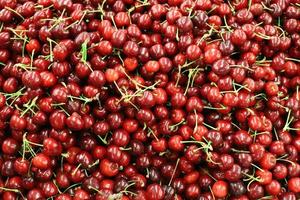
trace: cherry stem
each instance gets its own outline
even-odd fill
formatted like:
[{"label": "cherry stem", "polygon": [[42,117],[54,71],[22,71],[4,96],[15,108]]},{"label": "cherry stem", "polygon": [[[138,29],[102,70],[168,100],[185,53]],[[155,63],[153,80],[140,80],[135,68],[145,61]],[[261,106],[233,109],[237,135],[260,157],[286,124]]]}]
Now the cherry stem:
[{"label": "cherry stem", "polygon": [[219,164],[217,163],[216,162],[212,160],[212,156],[211,151],[213,151],[212,143],[211,141],[207,141],[205,137],[203,137],[203,140],[206,142],[200,141],[181,141],[182,144],[187,144],[185,143],[190,144],[188,143],[193,144],[198,144],[201,146],[195,150],[197,151],[198,150],[202,150],[207,156],[206,160],[209,162],[211,162],[215,164]]},{"label": "cherry stem", "polygon": [[236,153],[250,153],[250,151],[240,150],[233,148],[231,148],[232,151]]},{"label": "cherry stem", "polygon": [[117,28],[115,21],[114,22],[114,17],[112,16],[110,16],[112,22],[114,27]]},{"label": "cherry stem", "polygon": [[81,54],[81,60],[85,66],[86,65],[92,72],[93,70],[89,64],[87,62],[87,53],[88,47],[87,49],[88,40],[86,40],[82,43],[80,52]]},{"label": "cherry stem", "polygon": [[274,196],[267,196],[263,197],[258,199],[259,200],[270,200],[274,198]]},{"label": "cherry stem", "polygon": [[289,116],[292,114],[291,113],[291,111],[289,108],[287,117],[286,122],[283,128],[283,131],[285,131],[289,129],[289,125],[293,122],[294,118]]},{"label": "cherry stem", "polygon": [[237,125],[234,123],[232,122],[230,123],[238,129],[241,130],[241,128]]},{"label": "cherry stem", "polygon": [[[120,52],[121,50],[118,51],[113,53],[117,55],[122,64],[123,67],[124,65],[124,61],[122,57]],[[118,49],[114,48],[114,51]],[[124,69],[124,71],[125,71],[125,70]]]},{"label": "cherry stem", "polygon": [[279,139],[276,128],[273,128],[276,139],[276,140],[280,140]]},{"label": "cherry stem", "polygon": [[158,139],[154,132],[153,131],[149,126],[148,128],[148,133],[152,135],[154,136],[152,137],[154,137],[157,142],[158,140]]},{"label": "cherry stem", "polygon": [[129,151],[133,149],[130,147],[127,148],[121,147],[118,148],[122,151]]},{"label": "cherry stem", "polygon": [[250,181],[249,182],[247,185],[247,188],[248,192],[251,184],[251,183],[255,182],[253,181],[261,182],[261,178],[260,177],[256,177],[254,176],[255,172],[255,169],[252,175],[250,175],[248,174],[243,172],[243,174],[247,177],[249,177],[242,180],[246,181]]},{"label": "cherry stem", "polygon": [[83,164],[80,163],[75,169],[72,173],[72,176],[74,176],[77,172],[81,166]]},{"label": "cherry stem", "polygon": [[177,170],[180,159],[179,157],[176,162],[175,169],[174,169],[170,180],[168,184],[168,186],[170,186],[174,178],[176,171]]},{"label": "cherry stem", "polygon": [[218,131],[218,129],[204,122],[202,124],[207,127],[213,130]]},{"label": "cherry stem", "polygon": [[203,108],[213,110],[225,110],[226,108],[226,106],[221,105],[221,108],[212,107],[208,106],[204,106]]},{"label": "cherry stem", "polygon": [[25,30],[17,30],[10,28],[7,29],[13,32],[13,34],[17,37],[12,37],[11,39],[19,40],[23,41],[22,50],[22,56],[26,55],[25,54],[25,46],[27,42],[28,44],[29,40],[25,33],[27,31]]},{"label": "cherry stem", "polygon": [[99,164],[99,159],[96,160],[96,161],[88,166],[88,168],[91,168]]},{"label": "cherry stem", "polygon": [[[231,27],[228,25],[226,16],[224,16],[223,19],[224,19],[224,23],[226,28],[229,32],[233,32],[233,30],[229,28]],[[223,40],[224,42],[224,39],[222,35],[221,37]]]},{"label": "cherry stem", "polygon": [[9,192],[12,192],[20,194],[23,199],[26,199],[20,190],[16,189],[7,188],[3,187],[0,187],[0,191],[1,190]]},{"label": "cherry stem", "polygon": [[[276,104],[276,105],[281,108],[282,108],[287,112],[289,112],[290,109],[289,108],[284,106],[279,103]],[[285,100],[289,98],[287,97],[280,100]]]},{"label": "cherry stem", "polygon": [[135,196],[137,194],[128,190],[130,187],[135,185],[137,183],[133,182],[129,184],[123,189],[125,190],[120,191],[121,194],[124,193],[127,195],[127,193],[128,193]]},{"label": "cherry stem", "polygon": [[135,10],[135,9],[148,6],[151,5],[149,2],[140,2],[142,3],[131,7],[128,11],[129,14]]},{"label": "cherry stem", "polygon": [[263,169],[252,163],[251,164],[251,165],[261,171],[265,171]]},{"label": "cherry stem", "polygon": [[38,99],[38,97],[35,97],[35,98],[30,101],[28,101],[25,105],[24,103],[24,107],[27,108],[23,111],[22,112],[20,116],[22,117],[29,111],[30,111],[35,114],[34,110],[33,109],[33,108],[37,108],[36,102]]},{"label": "cherry stem", "polygon": [[155,89],[155,86],[161,82],[155,82],[153,85],[149,86],[145,86],[139,83],[130,77],[127,73],[124,67],[120,68],[124,71],[123,72],[128,79],[134,84],[135,84],[136,88],[140,89],[139,88],[139,87],[147,89]]},{"label": "cherry stem", "polygon": [[251,133],[252,138],[254,136],[255,137],[259,135],[267,134],[270,132],[264,131],[265,132],[260,132],[254,131],[252,135]]},{"label": "cherry stem", "polygon": [[284,59],[286,60],[298,62],[300,62],[300,60],[299,59],[287,57],[287,58]]},{"label": "cherry stem", "polygon": [[230,67],[233,67],[246,69],[250,71],[254,71],[254,70],[246,66],[242,65],[230,65]]},{"label": "cherry stem", "polygon": [[103,8],[105,3],[106,3],[106,0],[103,0],[101,6],[99,3],[98,8],[98,9],[101,15],[100,16],[101,20],[103,20],[103,16],[105,15],[105,12]]},{"label": "cherry stem", "polygon": [[298,98],[300,98],[299,93],[299,85],[297,85],[296,88],[296,98],[299,102],[300,99]]},{"label": "cherry stem", "polygon": [[200,43],[208,38],[212,35],[213,31],[213,27],[210,26],[210,29],[207,34],[206,32],[200,39],[197,43],[197,45],[200,45]]},{"label": "cherry stem", "polygon": [[235,10],[230,1],[228,1],[228,4],[233,15],[235,15]]},{"label": "cherry stem", "polygon": [[247,83],[246,85],[242,85],[234,82],[232,82],[233,85],[241,87],[237,89],[237,92],[241,90],[242,89],[244,89],[248,91],[248,92],[252,92],[251,91],[247,86]]},{"label": "cherry stem", "polygon": [[291,161],[287,159],[283,159],[289,156],[286,154],[282,156],[276,159],[277,161],[281,161],[289,163],[293,165],[294,167],[296,165],[295,162]]},{"label": "cherry stem", "polygon": [[248,12],[251,8],[252,4],[252,0],[249,0],[248,5]]},{"label": "cherry stem", "polygon": [[41,144],[37,144],[39,143],[32,142],[26,139],[28,142],[28,143],[36,146],[43,147],[43,145]]},{"label": "cherry stem", "polygon": [[59,185],[58,187],[57,183],[55,179],[53,179],[53,182],[57,189],[59,193],[59,194],[63,194],[62,193],[59,188]]},{"label": "cherry stem", "polygon": [[56,106],[62,106],[66,104],[67,103],[54,103],[52,104],[50,105],[55,107]]},{"label": "cherry stem", "polygon": [[[95,10],[84,10],[81,18],[79,19],[81,20],[77,20],[72,23],[65,28],[68,29],[73,26],[76,25],[80,24],[83,20],[88,12],[89,13],[101,12],[97,10],[93,11]],[[66,18],[69,19],[71,18]]]},{"label": "cherry stem", "polygon": [[50,31],[58,25],[62,23],[63,22],[64,22],[69,19],[71,19],[71,17],[64,17],[65,11],[65,9],[64,9],[61,14],[58,18],[56,17],[52,19],[44,19],[44,21],[52,21],[55,23],[49,28],[49,32]]},{"label": "cherry stem", "polygon": [[193,132],[194,133],[197,131],[198,127],[198,117],[196,109],[194,109],[195,119],[196,122],[195,125]]},{"label": "cherry stem", "polygon": [[180,125],[185,123],[185,120],[184,119],[179,122],[173,125],[171,125],[169,126],[169,130],[174,131],[176,131],[178,127],[179,125],[180,127]]},{"label": "cherry stem", "polygon": [[69,190],[78,186],[82,184],[83,183],[78,183],[74,184],[70,186],[63,191],[63,193],[65,193]]},{"label": "cherry stem", "polygon": [[193,87],[195,78],[196,78],[196,76],[200,70],[197,66],[196,68],[188,69],[188,78],[187,85],[185,90],[184,95],[186,95],[190,86]]},{"label": "cherry stem", "polygon": [[78,97],[76,96],[69,95],[68,97],[72,100],[75,99],[79,100],[85,103],[83,104],[85,105],[97,99],[98,99],[98,95],[94,96],[96,97],[90,98],[83,96],[83,95]]},{"label": "cherry stem", "polygon": [[[12,106],[13,104],[19,97],[23,95],[23,92],[22,92],[25,88],[26,87],[22,87],[22,88],[17,91],[18,92],[12,93],[2,93],[6,98],[6,103],[8,106]],[[11,99],[13,98],[13,99],[12,101],[9,105],[7,101],[10,99]]]},{"label": "cherry stem", "polygon": [[99,135],[96,136],[103,142],[103,144],[107,145],[108,144],[107,139],[108,134],[107,132],[104,138],[103,138]]},{"label": "cherry stem", "polygon": [[273,11],[273,9],[271,9],[268,7],[262,2],[261,3],[262,7],[263,5],[263,9],[270,11],[274,12]]},{"label": "cherry stem", "polygon": [[21,63],[18,63],[14,64],[14,67],[17,67],[22,69],[26,71],[36,69],[36,68],[31,65],[33,64],[30,65]]},{"label": "cherry stem", "polygon": [[5,10],[6,9],[14,13],[19,16],[22,20],[26,20],[24,18],[20,13],[13,9],[9,7],[5,6]]},{"label": "cherry stem", "polygon": [[161,152],[160,151],[159,156],[163,156],[168,153],[167,152],[167,151],[163,151],[165,152]]},{"label": "cherry stem", "polygon": [[215,196],[210,185],[209,186],[209,190],[214,200],[216,200]]},{"label": "cherry stem", "polygon": [[207,10],[207,15],[212,12],[217,8],[217,6],[213,4],[212,8],[208,11]]},{"label": "cherry stem", "polygon": [[263,34],[259,32],[258,33],[254,32],[254,36],[255,35],[260,38],[267,40],[270,40],[272,38],[270,36]]},{"label": "cherry stem", "polygon": [[214,176],[209,173],[208,170],[203,168],[202,171],[210,177],[216,182],[217,180]]},{"label": "cherry stem", "polygon": [[279,25],[274,27],[278,29],[281,31],[281,35],[278,37],[284,36],[282,37],[286,37],[285,32],[280,26],[280,17],[278,17],[279,23],[278,21]]},{"label": "cherry stem", "polygon": [[26,138],[27,134],[26,132],[23,136],[23,140],[22,149],[23,153],[22,151],[22,158],[25,159],[25,155],[27,151],[28,152],[32,155],[30,156],[35,156],[36,154],[31,145],[42,147],[43,147],[43,145],[33,142],[30,141]]}]

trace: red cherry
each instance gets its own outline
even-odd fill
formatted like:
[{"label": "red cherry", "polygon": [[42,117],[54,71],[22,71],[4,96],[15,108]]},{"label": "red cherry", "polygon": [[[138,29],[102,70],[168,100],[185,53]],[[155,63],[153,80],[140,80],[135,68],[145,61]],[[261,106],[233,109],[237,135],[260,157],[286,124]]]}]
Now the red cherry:
[{"label": "red cherry", "polygon": [[165,194],[161,186],[157,184],[152,184],[148,186],[146,191],[147,199],[152,200],[163,200],[165,196]]},{"label": "red cherry", "polygon": [[216,196],[218,198],[223,198],[227,196],[228,192],[228,184],[224,181],[217,181],[213,184],[212,189],[212,191],[215,197]]},{"label": "red cherry", "polygon": [[49,157],[42,153],[40,153],[36,155],[32,160],[32,164],[33,166],[38,168],[39,169],[45,169],[49,168],[51,164],[50,157]]},{"label": "red cherry", "polygon": [[291,192],[299,193],[300,191],[300,186],[299,188],[300,184],[300,178],[298,177],[294,177],[288,180],[288,187]]},{"label": "red cherry", "polygon": [[144,66],[147,72],[152,73],[157,72],[160,68],[159,62],[155,61],[149,61],[144,65],[146,66]]},{"label": "red cherry", "polygon": [[119,167],[117,163],[112,162],[107,159],[103,159],[100,163],[100,170],[103,175],[110,177],[112,177],[118,174],[119,170]]}]

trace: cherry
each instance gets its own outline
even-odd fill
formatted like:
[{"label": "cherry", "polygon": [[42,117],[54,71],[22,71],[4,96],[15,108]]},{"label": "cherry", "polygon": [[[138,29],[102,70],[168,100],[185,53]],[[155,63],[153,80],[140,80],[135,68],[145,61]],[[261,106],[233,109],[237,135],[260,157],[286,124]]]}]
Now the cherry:
[{"label": "cherry", "polygon": [[144,68],[145,66],[145,70],[150,73],[157,72],[160,68],[159,62],[155,61],[149,61],[145,64]]},{"label": "cherry", "polygon": [[20,130],[20,131],[25,129],[26,127],[26,120],[22,117],[15,115],[13,115],[10,120],[10,124],[9,122],[11,128],[15,130]]},{"label": "cherry", "polygon": [[43,152],[49,156],[59,156],[62,152],[62,146],[59,142],[52,138],[46,138],[45,140],[44,138],[43,145],[44,150]]},{"label": "cherry", "polygon": [[237,182],[233,182],[229,184],[230,190],[231,191],[233,192],[234,196],[240,196],[246,193],[247,191],[246,187],[243,182],[239,181]]},{"label": "cherry", "polygon": [[116,70],[112,69],[107,69],[105,73],[105,77],[108,82],[113,82],[119,79],[119,74]]},{"label": "cherry", "polygon": [[74,112],[73,112],[71,116],[69,116],[66,120],[66,124],[71,130],[78,131],[82,130],[84,127],[84,122],[82,118],[78,113]]},{"label": "cherry", "polygon": [[75,190],[74,198],[72,199],[77,200],[82,200],[80,199],[84,200],[88,200],[90,197],[89,193],[82,189],[79,189]]},{"label": "cherry", "polygon": [[299,188],[300,180],[298,177],[293,177],[295,178],[291,178],[288,182],[288,187],[291,192],[293,192],[298,193],[300,190]]},{"label": "cherry", "polygon": [[176,151],[182,151],[184,147],[183,143],[182,142],[183,139],[182,136],[178,135],[175,135],[171,137],[168,142],[168,146],[171,150]]},{"label": "cherry", "polygon": [[218,198],[223,198],[227,196],[228,192],[228,184],[226,182],[222,181],[218,181],[214,183],[212,187],[212,191],[215,197],[216,196]]},{"label": "cherry", "polygon": [[225,172],[225,178],[229,181],[238,181],[238,180],[241,176],[242,175],[241,168],[239,165],[235,164],[234,164],[231,169],[230,169],[226,171]]},{"label": "cherry", "polygon": [[49,168],[51,163],[50,164],[51,160],[50,162],[50,157],[49,157],[46,155],[42,153],[40,153],[36,155],[32,160],[32,164],[33,166],[38,168],[39,169],[45,169]]},{"label": "cherry", "polygon": [[147,199],[151,200],[154,199],[152,200],[156,199],[159,200],[164,199],[165,195],[165,193],[163,189],[160,185],[156,184],[152,184],[148,186],[146,191]]},{"label": "cherry", "polygon": [[2,146],[2,152],[9,155],[13,155],[18,151],[19,145],[17,141],[15,139],[11,138],[7,138],[7,139],[3,141]]},{"label": "cherry", "polygon": [[57,44],[53,49],[53,56],[56,60],[60,61],[64,61],[67,57],[68,55],[68,50],[66,46],[67,45],[65,45],[61,43]]},{"label": "cherry", "polygon": [[22,83],[26,86],[30,88],[35,89],[39,88],[42,84],[42,79],[39,73],[34,71],[27,71],[23,73],[22,78]]},{"label": "cherry", "polygon": [[19,158],[15,160],[14,165],[14,169],[17,173],[21,175],[25,175],[28,172],[30,163],[29,162],[29,161],[22,158]]},{"label": "cherry", "polygon": [[267,169],[272,169],[276,164],[276,157],[272,154],[267,152],[265,153],[264,154],[261,160],[260,159],[260,163],[263,168],[269,170]]},{"label": "cherry", "polygon": [[113,49],[112,44],[108,41],[102,40],[104,41],[98,42],[100,43],[96,46],[98,47],[96,48],[98,53],[104,56],[106,55],[110,55],[111,54]]},{"label": "cherry", "polygon": [[212,64],[216,61],[222,58],[220,57],[222,56],[220,50],[219,50],[215,48],[211,48],[204,52],[204,61],[208,64]]},{"label": "cherry", "polygon": [[189,198],[197,198],[195,197],[199,196],[200,192],[200,189],[198,185],[196,184],[193,184],[189,185],[186,189],[185,195]]},{"label": "cherry", "polygon": [[280,188],[281,190],[280,185],[280,183],[278,181],[274,180],[272,180],[271,183],[266,186],[266,190],[269,194],[274,195],[278,195],[280,192]]},{"label": "cherry", "polygon": [[100,163],[100,170],[102,174],[109,177],[114,176],[117,174],[119,170],[118,165],[117,163],[112,162],[107,159],[103,159]]},{"label": "cherry", "polygon": [[65,122],[67,117],[66,116],[65,114],[59,111],[56,111],[52,113],[49,118],[51,126],[54,128],[58,130],[62,130],[65,126]]},{"label": "cherry", "polygon": [[42,191],[39,189],[33,189],[29,191],[27,195],[27,198],[28,200],[39,199],[45,198]]},{"label": "cherry", "polygon": [[41,46],[38,40],[34,39],[31,40],[27,43],[25,49],[26,47],[27,52],[31,54],[33,53],[37,53],[41,50]]},{"label": "cherry", "polygon": [[126,56],[131,57],[136,57],[138,55],[139,51],[139,47],[137,43],[132,41],[127,41],[123,46],[123,52]]}]

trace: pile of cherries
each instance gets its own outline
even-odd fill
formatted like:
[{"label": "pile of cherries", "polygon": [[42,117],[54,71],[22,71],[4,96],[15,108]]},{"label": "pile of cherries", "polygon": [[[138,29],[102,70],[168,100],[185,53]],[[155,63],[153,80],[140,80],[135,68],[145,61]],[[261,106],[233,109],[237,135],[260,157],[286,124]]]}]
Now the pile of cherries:
[{"label": "pile of cherries", "polygon": [[300,200],[300,0],[85,0],[0,0],[0,199],[8,200],[168,200]]}]

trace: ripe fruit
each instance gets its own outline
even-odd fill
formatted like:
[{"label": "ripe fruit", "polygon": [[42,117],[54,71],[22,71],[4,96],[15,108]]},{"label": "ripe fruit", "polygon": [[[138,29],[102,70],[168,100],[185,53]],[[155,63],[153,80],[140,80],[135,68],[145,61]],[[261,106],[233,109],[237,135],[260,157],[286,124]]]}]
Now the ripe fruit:
[{"label": "ripe fruit", "polygon": [[214,183],[212,187],[212,191],[215,197],[216,196],[218,198],[223,198],[227,196],[228,192],[228,184],[224,181],[218,181]]},{"label": "ripe fruit", "polygon": [[300,47],[299,1],[295,0],[259,1],[235,0],[231,1],[213,0],[160,0],[144,1],[124,0],[90,1],[66,0],[0,0],[0,175],[0,199],[105,200],[109,199],[136,200],[174,200],[195,199],[199,200],[224,199],[241,200],[266,199],[295,200],[300,198],[300,167],[299,163],[300,141]]}]

